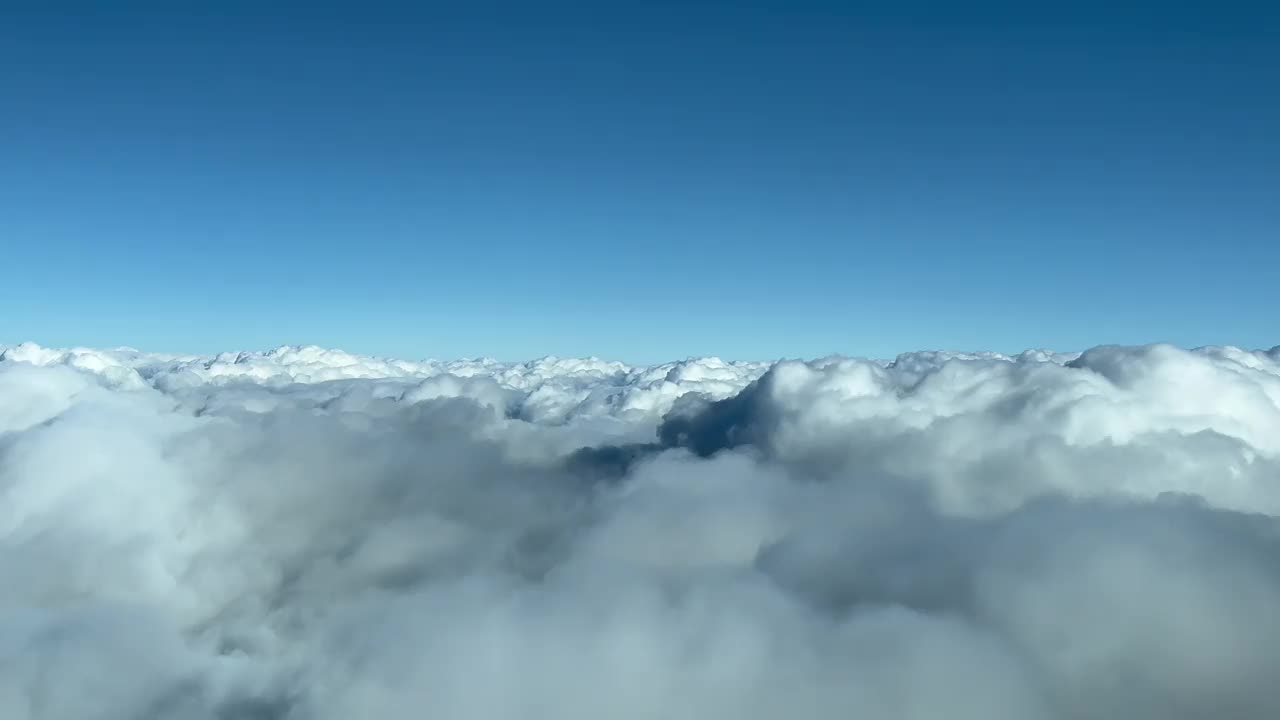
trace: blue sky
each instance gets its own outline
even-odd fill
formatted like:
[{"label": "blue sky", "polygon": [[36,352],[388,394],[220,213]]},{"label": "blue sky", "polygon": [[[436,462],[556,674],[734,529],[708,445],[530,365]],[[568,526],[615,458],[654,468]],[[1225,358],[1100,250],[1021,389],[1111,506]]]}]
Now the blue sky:
[{"label": "blue sky", "polygon": [[1280,9],[1227,2],[1122,8],[1100,3],[657,2],[653,3],[137,3],[8,3],[0,32],[0,340],[200,352],[313,343],[367,353],[411,357],[586,355],[645,361],[709,354],[752,359],[844,353],[877,356],[924,348],[1020,350],[1161,341],[1270,347],[1280,341]]}]

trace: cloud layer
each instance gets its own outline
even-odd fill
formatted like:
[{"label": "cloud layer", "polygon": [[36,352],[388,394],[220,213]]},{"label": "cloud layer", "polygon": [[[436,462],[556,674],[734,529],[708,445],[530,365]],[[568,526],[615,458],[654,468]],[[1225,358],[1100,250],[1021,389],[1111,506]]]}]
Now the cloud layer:
[{"label": "cloud layer", "polygon": [[839,357],[771,365],[696,359],[644,368],[591,360],[397,362],[308,347],[197,357],[81,349],[53,351],[28,344],[0,350],[0,717],[22,720],[184,718],[216,720],[710,718],[1280,718],[1280,561],[1280,349],[1101,347],[1078,354],[907,354],[887,363]]}]

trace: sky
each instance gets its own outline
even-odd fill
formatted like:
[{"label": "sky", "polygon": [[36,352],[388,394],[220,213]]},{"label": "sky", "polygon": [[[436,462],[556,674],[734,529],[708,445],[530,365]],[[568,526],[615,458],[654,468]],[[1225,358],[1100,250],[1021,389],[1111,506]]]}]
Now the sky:
[{"label": "sky", "polygon": [[0,344],[117,346],[199,353],[311,343],[369,354],[410,357],[593,355],[642,363],[701,354],[748,359],[846,354],[883,357],[915,349],[1080,349],[1104,343],[1230,344],[1264,348],[1280,344],[1275,308],[1280,262],[1280,8],[1265,3],[703,2],[142,3],[5,2],[0,36]]}]

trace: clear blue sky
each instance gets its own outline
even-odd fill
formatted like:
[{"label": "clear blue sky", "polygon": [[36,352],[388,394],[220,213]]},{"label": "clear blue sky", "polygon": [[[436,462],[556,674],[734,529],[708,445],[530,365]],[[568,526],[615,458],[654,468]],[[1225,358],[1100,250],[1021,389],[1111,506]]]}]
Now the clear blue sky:
[{"label": "clear blue sky", "polygon": [[1018,350],[1159,341],[1268,347],[1280,342],[1280,13],[1275,3],[1148,3],[772,2],[142,3],[5,2],[0,26],[0,343],[115,345],[199,352],[311,342],[366,353],[414,357],[583,355],[647,361],[704,353],[748,359],[845,353],[879,356],[926,348]]}]

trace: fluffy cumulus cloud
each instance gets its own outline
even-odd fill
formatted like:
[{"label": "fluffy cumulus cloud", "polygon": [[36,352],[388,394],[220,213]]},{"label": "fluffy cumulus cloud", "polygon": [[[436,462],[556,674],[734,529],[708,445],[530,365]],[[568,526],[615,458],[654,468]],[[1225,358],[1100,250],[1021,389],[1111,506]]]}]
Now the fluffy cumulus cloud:
[{"label": "fluffy cumulus cloud", "polygon": [[401,362],[309,347],[197,357],[110,350],[47,350],[30,344],[0,349],[0,716],[9,720],[230,720],[691,718],[1112,719],[1280,717],[1280,373],[1280,349],[1101,347],[1074,354],[908,354],[889,362],[839,358],[768,365],[699,358],[646,368],[596,360]]}]

